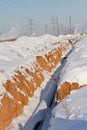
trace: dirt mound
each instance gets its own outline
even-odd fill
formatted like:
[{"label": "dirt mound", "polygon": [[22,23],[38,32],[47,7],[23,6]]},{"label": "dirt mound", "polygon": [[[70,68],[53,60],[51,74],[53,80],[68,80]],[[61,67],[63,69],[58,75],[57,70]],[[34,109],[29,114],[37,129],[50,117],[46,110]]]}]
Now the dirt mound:
[{"label": "dirt mound", "polygon": [[57,100],[60,101],[63,99],[68,95],[69,95],[72,90],[76,90],[81,88],[85,86],[87,86],[86,84],[80,86],[77,82],[71,83],[70,83],[66,81],[65,82],[64,81],[60,87],[60,89],[58,91],[58,96]]},{"label": "dirt mound", "polygon": [[[31,97],[33,96],[36,89],[41,86],[41,85],[45,78],[43,74],[44,70],[45,71],[51,72],[61,60],[62,59],[62,49],[64,50],[63,51],[67,51],[67,50],[71,44],[70,43],[66,43],[63,48],[59,48],[57,48],[53,50],[47,54],[42,57],[43,56],[38,56],[36,57],[36,61],[33,63],[35,67],[35,70],[33,71],[29,70],[29,69],[22,66],[21,69],[23,69],[24,73],[27,75],[26,77],[23,73],[18,70],[15,70],[15,75],[12,77],[13,81],[7,80],[5,84],[4,82],[3,85],[7,91],[8,92],[12,95],[11,96],[10,98],[7,94],[4,94],[3,98],[1,99],[0,112],[0,130],[3,130],[11,123],[12,119],[18,116],[23,113],[23,108],[29,101],[29,97]],[[59,90],[58,95],[62,94],[61,93],[61,90]],[[28,77],[31,77],[29,81],[27,78],[28,75]],[[63,98],[66,94],[63,96],[62,96]],[[67,85],[70,86],[68,83]],[[61,98],[62,97],[58,98],[61,99]],[[65,89],[64,86],[63,88]],[[66,84],[64,85],[66,86]],[[68,92],[69,94],[69,91]]]}]

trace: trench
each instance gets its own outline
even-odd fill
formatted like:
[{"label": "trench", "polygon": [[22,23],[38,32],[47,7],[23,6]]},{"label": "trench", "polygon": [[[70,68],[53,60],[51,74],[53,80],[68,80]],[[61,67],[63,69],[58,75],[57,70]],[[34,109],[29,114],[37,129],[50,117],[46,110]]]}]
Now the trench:
[{"label": "trench", "polygon": [[[55,108],[56,103],[56,99],[57,93],[56,95],[58,83],[60,79],[60,74],[62,70],[62,69],[65,65],[68,57],[72,52],[74,48],[74,45],[76,42],[72,45],[72,47],[66,55],[62,60],[59,67],[58,67],[54,73],[49,80],[49,81],[46,86],[46,90],[47,89],[43,99],[41,100],[34,112],[31,117],[27,122],[24,128],[20,127],[20,130],[47,130],[50,119],[52,115],[52,110],[54,106]],[[43,109],[41,109],[41,107],[45,101],[45,104],[46,102],[47,108]]]},{"label": "trench", "polygon": [[[57,94],[56,92],[58,91],[55,91],[51,104],[48,111],[47,115],[44,119],[43,123],[39,125],[41,126],[37,128],[40,128],[38,129],[36,130],[47,130],[48,129],[50,120],[52,116],[52,109],[56,106],[56,102]],[[74,44],[77,42],[75,42],[72,47],[72,48],[66,55],[62,60],[61,63],[60,67],[56,70],[56,74],[57,72],[56,77],[57,83],[56,81],[56,86],[58,86],[58,85],[60,78],[60,74],[67,61],[68,56],[71,54],[74,49]],[[54,73],[54,75],[55,75],[55,74]],[[58,88],[59,87],[57,87],[57,88]]]}]

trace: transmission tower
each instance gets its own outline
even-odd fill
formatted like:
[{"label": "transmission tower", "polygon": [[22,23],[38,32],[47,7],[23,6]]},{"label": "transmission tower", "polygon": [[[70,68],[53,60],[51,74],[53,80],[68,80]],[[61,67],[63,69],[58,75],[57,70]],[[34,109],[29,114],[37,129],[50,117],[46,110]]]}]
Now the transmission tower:
[{"label": "transmission tower", "polygon": [[56,35],[56,27],[55,24],[56,26],[56,21],[54,17],[52,19],[52,29],[53,35]]},{"label": "transmission tower", "polygon": [[28,23],[29,27],[29,32],[31,36],[33,33],[33,19],[30,18]]},{"label": "transmission tower", "polygon": [[45,32],[47,35],[48,31],[48,25],[46,23],[45,28]]},{"label": "transmission tower", "polygon": [[68,32],[72,33],[71,22],[71,16],[69,16],[69,25],[70,31]]},{"label": "transmission tower", "polygon": [[56,22],[57,30],[57,34],[58,36],[60,32],[59,31],[59,26],[58,17],[56,17]]}]

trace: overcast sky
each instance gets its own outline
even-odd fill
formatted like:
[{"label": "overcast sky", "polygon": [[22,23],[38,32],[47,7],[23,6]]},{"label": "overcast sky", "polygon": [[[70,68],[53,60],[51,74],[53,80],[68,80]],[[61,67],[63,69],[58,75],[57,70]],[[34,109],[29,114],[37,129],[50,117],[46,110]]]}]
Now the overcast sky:
[{"label": "overcast sky", "polygon": [[14,26],[15,26],[22,29],[23,27],[27,28],[28,24],[28,20],[30,17],[32,18],[34,23],[41,24],[47,24],[51,22],[51,18],[54,17],[58,17],[60,23],[64,23],[68,24],[68,17],[71,16],[72,22],[72,24],[78,23],[83,22],[81,23],[87,22],[87,0],[0,0],[0,28],[1,28],[0,32],[3,31],[7,30]]}]

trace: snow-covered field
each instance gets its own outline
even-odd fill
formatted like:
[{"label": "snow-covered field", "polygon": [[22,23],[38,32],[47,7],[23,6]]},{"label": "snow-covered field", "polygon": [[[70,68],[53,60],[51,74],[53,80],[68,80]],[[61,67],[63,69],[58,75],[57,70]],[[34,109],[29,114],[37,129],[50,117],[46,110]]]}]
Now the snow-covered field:
[{"label": "snow-covered field", "polygon": [[[27,68],[32,71],[34,68],[33,62],[35,61],[36,56],[43,56],[52,50],[58,47],[60,47],[62,41],[63,42],[67,42],[67,40],[64,40],[54,36],[46,35],[45,36],[37,37],[30,37],[24,36],[13,42],[4,42],[0,44],[0,93],[1,95],[5,93],[7,94],[7,92],[3,86],[3,82],[5,82],[9,79],[12,80],[12,76],[13,76],[15,72],[13,71],[18,70],[20,69],[21,72],[21,66],[25,66]],[[10,96],[9,92],[8,95]],[[0,97],[1,99],[3,96]],[[56,43],[58,44],[55,44]]]},{"label": "snow-covered field", "polygon": [[70,54],[65,61],[65,64],[60,74],[60,79],[58,83],[58,91],[61,87],[61,84],[66,81],[70,83],[77,83],[81,86],[85,86],[80,89],[71,91],[70,95],[68,95],[59,103],[55,107],[52,111],[52,117],[50,121],[49,129],[48,130],[82,130],[87,130],[87,102],[86,104],[87,98],[87,39],[79,39],[81,40],[73,45],[73,50]]},{"label": "snow-covered field", "polygon": [[[23,100],[29,100],[22,106],[23,110],[20,114],[19,114],[15,116],[11,117],[10,124],[8,121],[9,127],[6,128],[6,130],[23,130],[21,129],[28,130],[33,130],[34,125],[39,121],[43,120],[46,115],[48,110],[50,114],[52,108],[48,109],[49,106],[56,90],[57,82],[58,80],[58,89],[61,88],[61,84],[66,81],[71,83],[71,84],[75,82],[79,84],[79,86],[86,86],[87,84],[86,79],[87,71],[86,67],[87,63],[87,38],[86,40],[87,35],[82,35],[76,34],[78,35],[68,35],[66,36],[62,35],[58,37],[53,36],[49,35],[46,35],[38,37],[27,37],[25,36],[21,37],[15,41],[11,42],[2,42],[0,45],[0,107],[0,111],[5,108],[2,107],[4,103],[3,98],[7,99],[11,103],[12,101],[14,106],[15,104],[13,100],[21,106],[22,102],[26,102]],[[58,130],[56,129],[63,130],[86,130],[87,128],[86,122],[87,118],[86,109],[87,106],[85,102],[86,102],[86,95],[87,88],[83,87],[82,89],[76,90],[71,91],[70,95],[69,95],[62,100],[58,105],[53,108],[52,113],[52,117],[49,124],[49,130]],[[48,63],[47,65],[51,67],[52,66],[56,66],[50,71],[46,69],[48,68],[43,68],[44,67],[33,63],[36,63],[36,57],[40,57],[40,56],[44,58]],[[28,94],[26,90],[26,86],[28,85],[28,81],[33,81],[35,87],[36,85],[37,87],[32,97],[28,97]],[[62,48],[61,58],[65,58],[64,61],[64,65],[61,65],[59,61],[57,63],[57,53],[59,49],[60,48]],[[4,123],[3,118],[1,118],[2,114],[3,113],[1,112],[0,119],[1,120],[0,130],[4,130],[1,126]],[[9,109],[9,106],[11,107],[11,105],[6,104],[5,112],[10,110],[12,115],[12,113],[11,109],[13,109],[14,108]],[[73,41],[73,42],[77,40],[79,42],[74,43],[72,47],[68,40]],[[44,78],[41,82],[35,80],[35,77],[40,80],[41,80],[41,74],[42,76],[42,80],[44,76]],[[48,128],[46,127],[42,127],[43,129],[41,130],[44,130]],[[16,96],[15,87],[17,90],[17,97]],[[25,70],[26,69],[26,67],[28,69],[26,74]],[[22,84],[18,82],[21,81],[23,80]],[[50,62],[52,58],[53,58],[52,64],[51,62]],[[8,86],[6,86],[5,82],[7,82]],[[59,67],[61,67],[61,71],[60,72]],[[19,92],[20,93],[22,97],[18,94]],[[56,49],[58,49],[56,53],[55,52]],[[55,54],[55,56],[52,56],[52,54]],[[21,78],[20,76],[20,72],[22,76]],[[40,82],[40,86],[38,86],[39,82]],[[23,84],[25,88],[21,85]],[[23,101],[19,100],[21,98]],[[17,80],[14,78],[17,77]],[[45,125],[47,126],[46,123],[45,121]],[[53,57],[49,57],[50,55]],[[17,83],[13,82],[16,81]],[[6,123],[5,126],[7,126]],[[37,65],[37,70],[36,68]]]},{"label": "snow-covered field", "polygon": [[42,55],[43,56],[48,52],[53,49],[61,45],[58,43],[59,44],[54,44],[54,43],[59,41],[60,39],[56,37],[48,35],[45,36],[39,37],[28,37],[26,36],[22,37],[17,40],[13,42],[9,42],[1,43],[0,46],[0,73],[1,71],[0,76],[0,81],[6,81],[7,79],[12,77],[13,73],[12,71],[14,71],[18,66],[22,66],[22,65],[27,67],[28,66],[31,71],[32,67],[32,62],[35,60],[36,56]]}]

